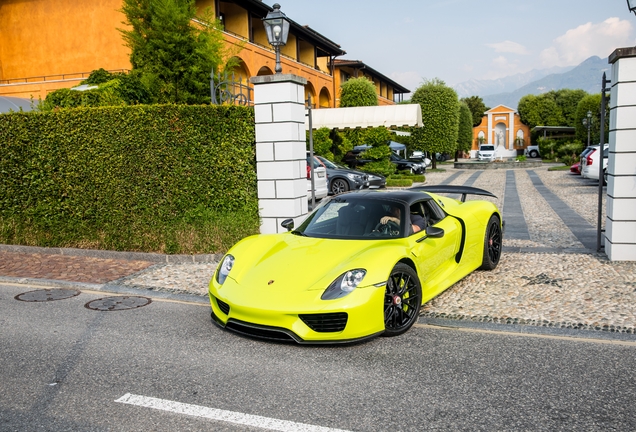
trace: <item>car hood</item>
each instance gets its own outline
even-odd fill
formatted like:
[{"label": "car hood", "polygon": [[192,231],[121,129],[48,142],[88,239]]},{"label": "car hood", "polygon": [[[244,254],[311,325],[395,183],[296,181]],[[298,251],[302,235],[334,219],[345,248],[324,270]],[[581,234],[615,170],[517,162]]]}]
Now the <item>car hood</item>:
[{"label": "car hood", "polygon": [[[338,276],[349,270],[360,268],[367,270],[367,274],[358,288],[362,288],[386,281],[392,267],[403,255],[405,249],[399,240],[346,240],[311,238],[285,233],[281,234],[255,236],[244,240],[229,251],[235,258],[234,266],[229,275],[236,283],[248,289],[267,289],[270,293],[282,290],[287,291],[325,290]],[[396,255],[395,261],[391,259],[391,255]]]},{"label": "car hood", "polygon": [[331,177],[335,175],[341,175],[346,176],[347,174],[351,174],[358,175],[362,177],[366,176],[367,174],[360,171],[353,170],[347,169],[335,169],[327,168],[327,172],[330,178]]}]

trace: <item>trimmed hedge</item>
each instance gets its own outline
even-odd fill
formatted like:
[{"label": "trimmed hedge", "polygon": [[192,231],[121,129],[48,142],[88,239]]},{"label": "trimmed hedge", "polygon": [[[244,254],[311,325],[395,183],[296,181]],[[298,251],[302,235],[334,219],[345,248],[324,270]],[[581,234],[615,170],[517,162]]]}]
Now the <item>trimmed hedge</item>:
[{"label": "trimmed hedge", "polygon": [[[79,108],[50,112],[0,114],[0,242],[49,246],[68,246],[181,253],[215,252],[226,247],[223,243],[201,241],[196,231],[211,231],[214,220],[227,220],[227,213],[240,212],[246,226],[246,234],[258,231],[258,212],[255,161],[253,108],[230,106],[139,105],[124,107]],[[223,237],[222,232],[210,236]]]}]

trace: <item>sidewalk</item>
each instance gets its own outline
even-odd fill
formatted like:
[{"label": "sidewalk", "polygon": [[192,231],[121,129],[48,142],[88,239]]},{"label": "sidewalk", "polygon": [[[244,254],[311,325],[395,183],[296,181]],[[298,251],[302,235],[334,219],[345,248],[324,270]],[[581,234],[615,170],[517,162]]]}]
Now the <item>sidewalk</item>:
[{"label": "sidewalk", "polygon": [[[425,320],[443,319],[602,331],[636,334],[636,262],[615,263],[581,243],[585,238],[568,224],[568,216],[555,212],[550,203],[557,199],[593,227],[596,219],[596,209],[591,204],[598,184],[569,174],[565,171],[549,172],[544,168],[529,170],[458,170],[444,165],[446,172],[427,174],[427,184],[445,184],[470,185],[492,191],[498,198],[490,198],[506,213],[513,203],[522,216],[520,223],[526,227],[525,235],[519,235],[523,230],[515,230],[504,235],[504,251],[499,267],[492,272],[476,271],[424,306],[421,313]],[[0,245],[0,283],[27,283],[51,286],[72,285],[111,292],[151,291],[161,295],[184,295],[201,302],[207,301],[207,286],[218,264],[219,255],[173,256],[55,248],[49,249]],[[536,178],[541,180],[541,187],[537,186]],[[507,187],[513,181],[515,188]]]}]

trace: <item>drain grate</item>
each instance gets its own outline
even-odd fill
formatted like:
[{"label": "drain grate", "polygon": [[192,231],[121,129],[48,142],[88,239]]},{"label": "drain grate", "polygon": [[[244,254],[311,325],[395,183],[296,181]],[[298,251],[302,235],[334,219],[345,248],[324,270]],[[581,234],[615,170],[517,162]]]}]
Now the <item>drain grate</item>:
[{"label": "drain grate", "polygon": [[94,300],[85,304],[86,308],[99,311],[112,311],[133,309],[145,306],[151,303],[151,299],[137,296],[118,296],[114,297],[108,297]]},{"label": "drain grate", "polygon": [[15,296],[16,300],[28,302],[42,302],[60,300],[67,299],[76,296],[80,294],[80,290],[60,289],[41,289],[23,293]]}]

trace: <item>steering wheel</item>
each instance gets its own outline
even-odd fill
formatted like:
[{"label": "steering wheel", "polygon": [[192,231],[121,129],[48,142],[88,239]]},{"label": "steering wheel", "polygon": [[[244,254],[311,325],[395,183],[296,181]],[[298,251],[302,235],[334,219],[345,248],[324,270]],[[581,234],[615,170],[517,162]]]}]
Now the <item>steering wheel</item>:
[{"label": "steering wheel", "polygon": [[398,235],[400,230],[399,226],[400,225],[393,221],[389,221],[385,224],[382,224],[381,222],[377,224],[373,231],[375,233],[379,233],[385,235]]}]

